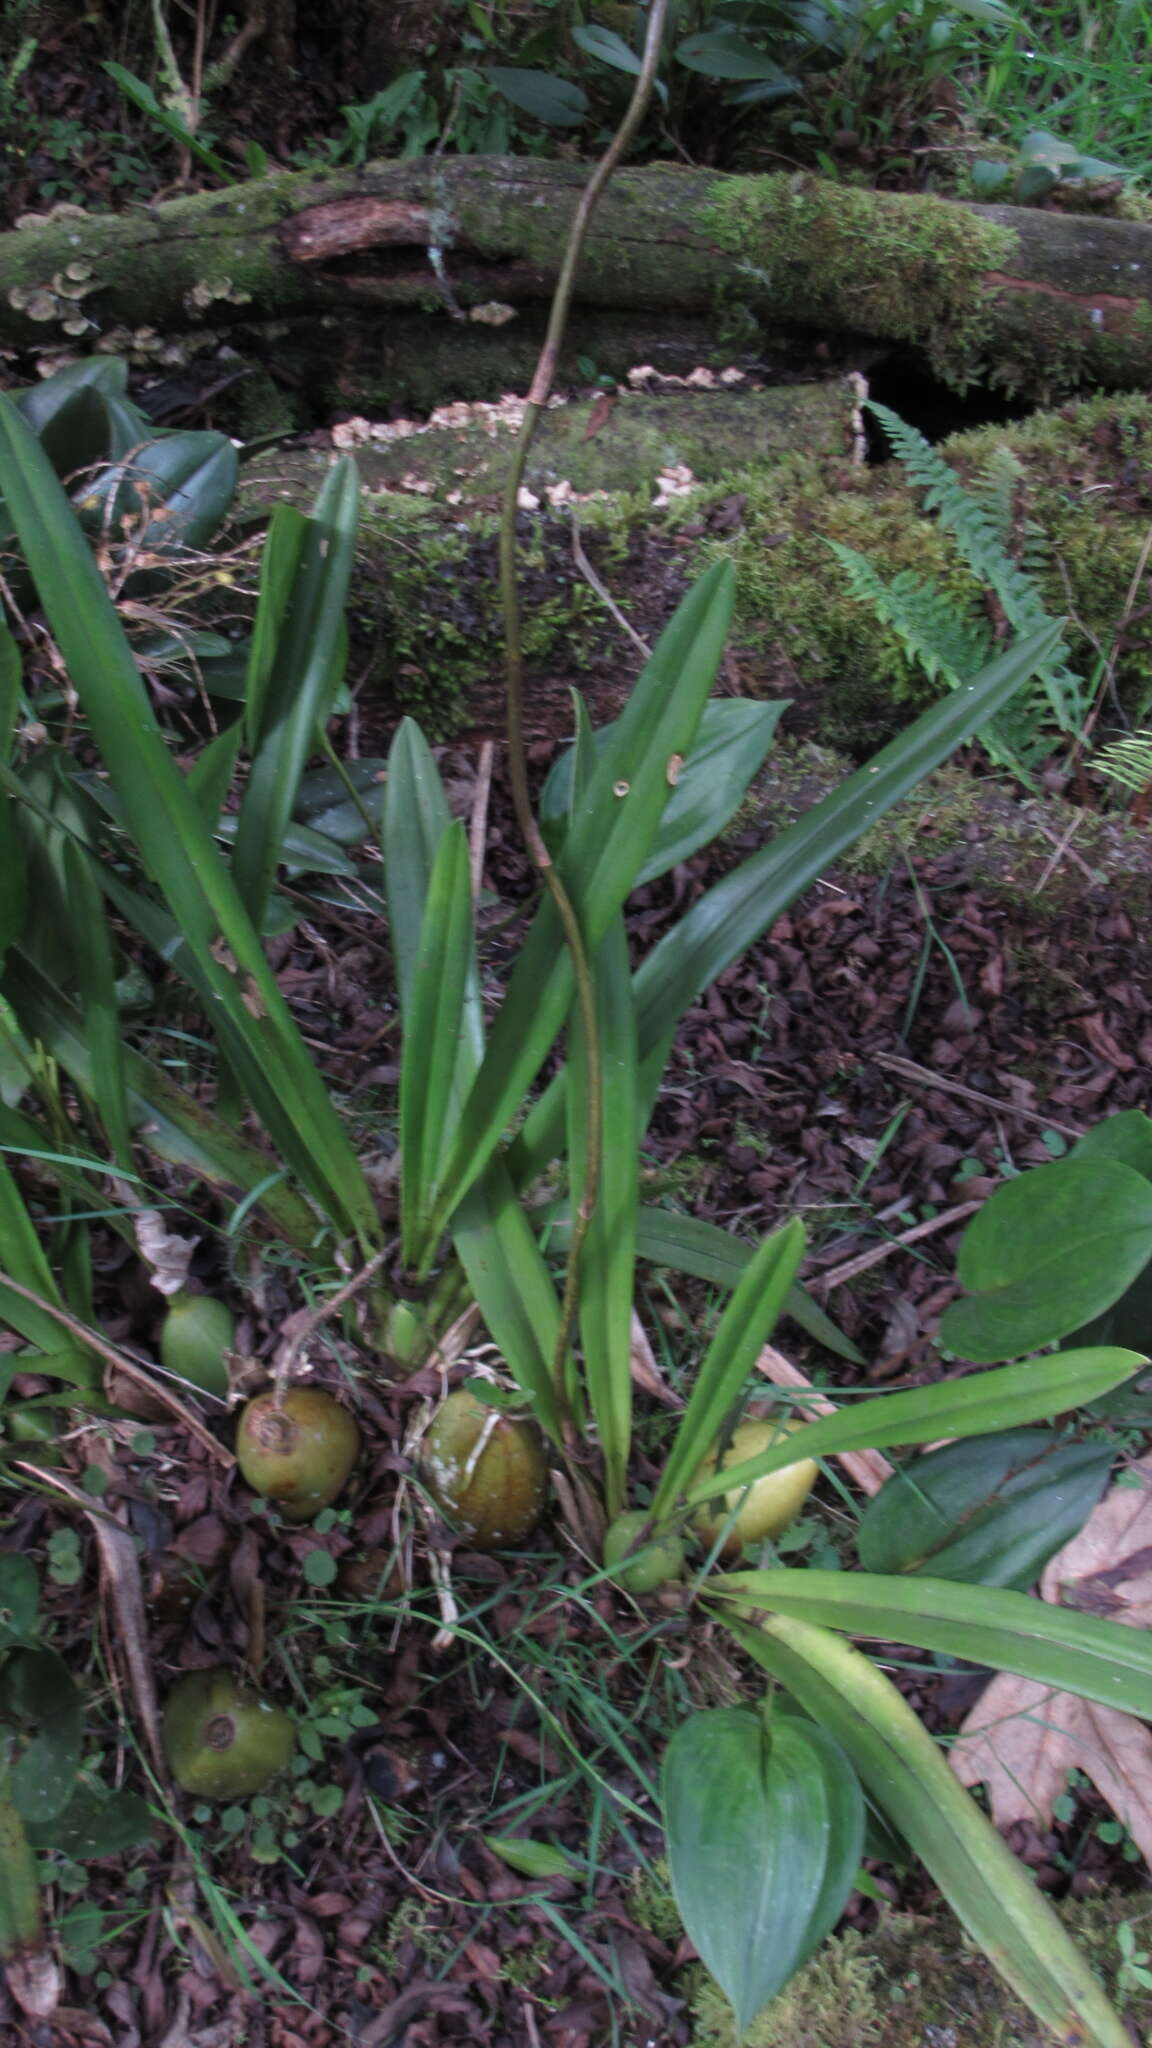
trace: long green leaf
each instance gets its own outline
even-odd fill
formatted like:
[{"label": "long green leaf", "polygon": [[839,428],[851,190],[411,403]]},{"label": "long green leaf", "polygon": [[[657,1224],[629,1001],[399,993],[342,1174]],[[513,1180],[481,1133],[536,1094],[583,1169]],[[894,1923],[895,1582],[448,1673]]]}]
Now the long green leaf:
[{"label": "long green leaf", "polygon": [[560,1328],[560,1305],[549,1271],[501,1160],[495,1159],[459,1205],[452,1219],[452,1240],[491,1337],[545,1432],[557,1445],[561,1440],[559,1415],[552,1375],[552,1365]]},{"label": "long green leaf", "polygon": [[[618,913],[592,965],[600,1045],[601,1115],[601,1167],[598,1194],[582,1249],[579,1279],[579,1316],[585,1383],[603,1460],[606,1513],[611,1522],[623,1509],[630,1447],[632,1408],[631,1337],[634,1296],[640,1129],[636,1091],[636,1039],[627,938],[623,916]],[[578,1207],[585,1191],[589,1107],[586,1039],[578,1006],[574,1004],[569,1036],[569,1173],[573,1208]]]},{"label": "long green leaf", "polygon": [[116,971],[102,894],[94,882],[88,862],[75,842],[64,841],[61,851],[65,909],[77,983],[84,1014],[85,1034],[91,1051],[94,1099],[114,1158],[119,1167],[132,1169],[132,1146],[125,1085],[123,1033],[116,993]]},{"label": "long green leaf", "polygon": [[260,598],[268,592],[276,620],[276,634],[254,631],[246,718],[251,763],[239,816],[233,865],[236,886],[256,926],[260,927],[308,756],[313,751],[316,733],[328,717],[339,676],[337,657],[343,645],[343,624],[358,524],[359,480],[355,465],[346,457],[332,468],[302,533],[295,523],[275,527],[269,542],[278,554]]},{"label": "long green leaf", "polygon": [[965,686],[931,709],[870,762],[701,898],[644,961],[636,976],[645,1101],[654,1099],[679,1018],[700,992],[742,955],[797,896],[981,724],[1037,670],[1059,642],[1061,629],[1058,621],[1019,642]]},{"label": "long green leaf", "polygon": [[[558,868],[579,909],[586,948],[595,955],[648,854],[681,761],[689,750],[724,648],[733,605],[730,563],[710,569],[684,600],[659,641],[573,811],[570,829]],[[553,1044],[570,1006],[573,983],[571,964],[557,912],[549,898],[541,906],[518,957],[481,1066],[461,1115],[456,1141],[445,1168],[441,1209],[445,1219],[489,1160]]]},{"label": "long green leaf", "polygon": [[48,1352],[59,1345],[61,1327],[56,1321],[3,1285],[5,1275],[59,1307],[64,1305],[21,1193],[5,1160],[0,1158],[0,1318],[29,1342]]},{"label": "long green leaf", "polygon": [[[657,1520],[670,1509],[689,1475],[708,1454],[727,1419],[782,1308],[805,1248],[805,1233],[798,1219],[794,1218],[764,1241],[747,1267],[729,1301],[700,1368],[653,1499],[652,1513]],[[688,1493],[690,1502],[744,1483],[747,1465],[726,1469],[719,1485]],[[795,1449],[776,1455],[781,1466],[796,1461]]]},{"label": "long green leaf", "polygon": [[[788,701],[760,702],[725,697],[706,704],[694,745],[676,779],[650,853],[637,874],[635,887],[643,887],[715,840],[731,820],[767,754]],[[540,797],[540,818],[545,828],[563,814],[571,783],[573,749],[560,754]],[[609,743],[614,728],[605,726],[594,737],[597,754]]]},{"label": "long green leaf", "polygon": [[[12,797],[6,788],[0,791],[0,962],[10,944],[19,938],[25,927],[28,905],[26,848]],[[6,764],[10,756],[13,731],[19,710],[21,683],[21,661],[18,647],[0,613],[0,763]]]},{"label": "long green leaf", "polygon": [[212,993],[211,1021],[223,1014],[297,1130],[308,1161],[310,1187],[339,1228],[354,1230],[365,1245],[376,1242],[380,1226],[370,1188],[262,952],[262,946],[212,839],[211,831],[168,752],[122,628],[70,507],[44,456],[10,401],[0,395],[0,454],[9,509],[50,623],[140,855],[176,920]]},{"label": "long green leaf", "polygon": [[[644,1103],[653,1102],[679,1019],[699,993],[754,944],[807,886],[991,716],[1024,684],[1055,648],[1061,631],[1058,623],[1020,641],[975,677],[972,683],[935,704],[868,764],[705,894],[641,964],[635,980]],[[563,1076],[558,1077],[534,1107],[510,1155],[514,1177],[520,1186],[535,1178],[556,1155],[561,1137]]]},{"label": "long green leaf", "polygon": [[710,1581],[709,1592],[749,1607],[791,1615],[851,1634],[886,1641],[900,1641],[1017,1674],[1145,1718],[1152,1709],[1152,1645],[1147,1632],[1002,1588],[970,1586],[943,1579],[807,1570],[767,1570],[728,1574]]},{"label": "long green leaf", "polygon": [[411,1267],[434,1255],[437,1243],[428,1230],[453,1099],[469,983],[475,977],[469,849],[463,826],[457,821],[443,834],[429,880],[419,950],[411,981],[404,1026],[400,1079],[401,1219],[403,1258]]},{"label": "long green leaf", "polygon": [[942,1890],[961,1922],[1004,1978],[1060,2042],[1096,2044],[1096,2048],[1131,2048],[1127,2031],[1052,1908],[970,1796],[961,1787],[930,1736],[894,1686],[859,1653],[825,1629],[779,1614],[756,1628],[729,1624],[742,1646],[836,1738],[879,1805],[890,1816]]},{"label": "long green leaf", "polygon": [[[301,1249],[315,1248],[323,1229],[318,1215],[277,1173],[277,1162],[267,1152],[237,1134],[145,1058],[126,1046],[123,1053],[129,1117],[149,1151],[227,1193],[238,1189],[248,1197],[259,1188],[261,1208],[288,1242]],[[29,961],[14,953],[7,961],[1,987],[31,1039],[39,1041],[84,1092],[94,1096],[93,1062],[80,1014]]]},{"label": "long green leaf", "polygon": [[1036,1359],[907,1392],[879,1396],[809,1424],[772,1450],[699,1482],[685,1496],[688,1508],[795,1462],[799,1456],[819,1458],[844,1451],[986,1434],[1053,1417],[1099,1397],[1134,1374],[1146,1361],[1139,1353],[1103,1346]]},{"label": "long green leaf", "polygon": [[[699,1218],[651,1206],[641,1206],[638,1217],[637,1255],[653,1263],[700,1278],[731,1292],[754,1255],[756,1249],[728,1231]],[[863,1355],[801,1285],[790,1288],[782,1310],[819,1343],[852,1363],[865,1363]]]}]

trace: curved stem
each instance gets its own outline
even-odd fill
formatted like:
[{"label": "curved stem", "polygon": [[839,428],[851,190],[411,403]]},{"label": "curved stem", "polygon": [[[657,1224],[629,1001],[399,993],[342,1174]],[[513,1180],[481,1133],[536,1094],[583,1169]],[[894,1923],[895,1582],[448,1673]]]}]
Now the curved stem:
[{"label": "curved stem", "polygon": [[553,1361],[553,1381],[561,1417],[570,1415],[565,1385],[565,1362],[577,1313],[581,1253],[598,1194],[602,1149],[602,1103],[600,1045],[593,978],[575,905],[556,871],[531,806],[524,738],[522,636],[516,568],[516,519],[529,450],[550,392],[571,304],[576,274],[595,207],[641,123],[656,77],[668,0],[652,0],[641,67],[629,106],[618,131],[582,193],[570,231],[543,344],[530,389],[505,488],[500,534],[500,585],[504,626],[509,770],[516,818],[524,843],[556,907],[573,965],[577,1001],[585,1036],[588,1071],[585,1181],[572,1227],[560,1321]]}]

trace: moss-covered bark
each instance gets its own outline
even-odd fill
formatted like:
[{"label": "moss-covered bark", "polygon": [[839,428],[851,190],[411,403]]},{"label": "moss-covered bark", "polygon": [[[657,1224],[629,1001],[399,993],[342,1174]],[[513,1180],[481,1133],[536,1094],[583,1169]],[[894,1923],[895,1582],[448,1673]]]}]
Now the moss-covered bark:
[{"label": "moss-covered bark", "polygon": [[[865,192],[807,177],[720,177],[694,170],[658,166],[618,174],[596,215],[578,285],[581,304],[705,316],[737,333],[752,323],[842,329],[916,345],[960,387],[986,371],[1014,389],[1047,396],[1083,383],[1136,384],[1152,378],[1152,226],[971,206],[923,196]],[[118,216],[86,216],[68,208],[0,238],[0,342],[106,344],[111,329],[227,324],[247,315],[376,308],[383,316],[434,315],[458,330],[465,356],[469,330],[547,299],[587,168],[533,159],[462,159],[438,162],[376,163],[357,171],[288,173]]]},{"label": "moss-covered bark", "polygon": [[[621,402],[595,434],[588,405],[550,415],[529,478],[537,492],[563,476],[581,491],[618,483],[619,494],[580,508],[585,543],[613,594],[651,638],[695,576],[721,553],[737,568],[737,614],[732,654],[742,695],[792,698],[789,729],[861,757],[892,736],[942,689],[911,661],[894,632],[855,596],[827,541],[837,539],[863,554],[886,581],[906,570],[932,582],[993,635],[998,615],[955,547],[895,465],[862,469],[846,453],[851,394],[834,386],[804,394],[789,431],[802,439],[802,454],[772,444],[788,417],[765,392],[727,401],[727,431],[709,432],[712,398]],[[1101,396],[1005,429],[988,428],[952,437],[940,450],[966,484],[994,492],[1006,517],[1004,545],[1028,569],[1048,610],[1066,617],[1070,662],[1089,694],[1099,683],[1101,649],[1111,656],[1111,679],[1129,717],[1146,724],[1152,696],[1152,653],[1144,614],[1145,543],[1152,501],[1152,400]],[[381,452],[357,450],[370,486],[353,607],[362,659],[395,709],[417,709],[441,735],[485,720],[492,678],[500,674],[501,631],[496,591],[493,493],[500,480],[499,450],[475,427],[460,438],[431,432]],[[564,679],[599,658],[622,675],[620,630],[573,563],[569,515],[542,507],[524,519],[533,659]],[[331,458],[325,449],[262,458],[244,492],[250,512],[282,496],[310,504]],[[700,489],[653,511],[651,481],[670,455],[696,468]],[[460,504],[389,489],[397,471],[421,471],[461,491]],[[622,428],[631,406],[651,438]]]}]

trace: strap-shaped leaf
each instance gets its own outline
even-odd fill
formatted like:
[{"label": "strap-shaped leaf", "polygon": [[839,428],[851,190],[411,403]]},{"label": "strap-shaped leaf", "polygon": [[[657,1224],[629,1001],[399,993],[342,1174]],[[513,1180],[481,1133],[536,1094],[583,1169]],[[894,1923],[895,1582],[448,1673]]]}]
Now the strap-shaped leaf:
[{"label": "strap-shaped leaf", "polygon": [[404,1028],[400,1078],[401,1219],[403,1257],[410,1267],[435,1254],[436,1242],[428,1232],[457,1073],[469,981],[475,977],[469,849],[463,826],[457,822],[442,837],[429,880],[419,948],[411,980]]},{"label": "strap-shaped leaf", "polygon": [[[637,1252],[640,1257],[731,1291],[755,1254],[755,1248],[727,1231],[700,1218],[650,1206],[641,1206],[638,1218]],[[804,1288],[794,1284],[787,1294],[783,1311],[824,1347],[854,1363],[865,1363],[863,1355]]]},{"label": "strap-shaped leaf", "polygon": [[136,848],[193,953],[211,995],[209,1021],[224,1016],[249,1055],[249,1069],[260,1069],[296,1131],[310,1186],[338,1228],[354,1230],[364,1244],[374,1243],[379,1232],[375,1204],[346,1132],[311,1061],[203,816],[170,756],[119,621],[71,509],[42,452],[9,400],[0,395],[0,452],[7,502],[22,548]]},{"label": "strap-shaped leaf", "polygon": [[[238,1134],[145,1058],[126,1046],[123,1053],[129,1115],[134,1127],[142,1127],[150,1153],[193,1174],[226,1195],[239,1189],[248,1201],[258,1189],[261,1208],[289,1243],[303,1250],[315,1248],[321,1227],[315,1211],[285,1179],[282,1167],[269,1153]],[[38,1040],[85,1093],[94,1093],[92,1057],[80,1014],[28,960],[14,954],[8,959],[2,986],[31,1039]],[[22,1120],[17,1141],[26,1148],[27,1132],[36,1147],[35,1127]],[[16,1112],[0,1114],[1,1130]]]},{"label": "strap-shaped leaf", "polygon": [[66,925],[84,1017],[85,1034],[91,1051],[94,1100],[116,1165],[131,1170],[132,1146],[125,1085],[123,1032],[116,992],[116,971],[102,893],[94,882],[89,863],[75,841],[64,841],[61,850]]},{"label": "strap-shaped leaf", "polygon": [[[0,1319],[43,1352],[52,1351],[60,1342],[60,1326],[55,1319],[4,1285],[6,1276],[56,1306],[63,1307],[61,1295],[20,1192],[5,1158],[0,1154]],[[97,1369],[93,1363],[92,1384],[97,1383]]]},{"label": "strap-shaped leaf", "polygon": [[749,1654],[783,1685],[840,1742],[863,1782],[927,1867],[966,1929],[1010,1985],[1060,2042],[1093,2042],[1097,2048],[1131,2048],[1126,2029],[1051,1907],[986,1817],[959,1784],[927,1731],[890,1681],[840,1638],[807,1622],[777,1614],[757,1628],[736,1624],[733,1631]]},{"label": "strap-shaped leaf", "polygon": [[455,1211],[452,1222],[452,1241],[490,1334],[540,1424],[554,1442],[560,1443],[559,1415],[551,1371],[560,1328],[560,1306],[549,1271],[502,1161],[495,1158]]},{"label": "strap-shaped leaf", "polygon": [[[680,762],[689,750],[724,648],[733,605],[730,563],[710,569],[684,600],[659,641],[573,811],[569,833],[558,868],[579,909],[586,949],[596,953],[648,854]],[[552,899],[544,900],[518,956],[479,1071],[461,1115],[456,1141],[445,1168],[442,1209],[446,1218],[491,1157],[549,1051],[568,1013],[573,987],[572,968]]]},{"label": "strap-shaped leaf", "polygon": [[857,1636],[903,1642],[1005,1670],[1146,1718],[1152,1706],[1152,1644],[1146,1631],[1053,1605],[1029,1595],[998,1588],[969,1586],[925,1577],[903,1578],[874,1574],[782,1569],[726,1574],[709,1582],[709,1593],[744,1606],[797,1617]]},{"label": "strap-shaped leaf", "polygon": [[695,1948],[734,2006],[738,2037],[742,2039],[758,2011],[778,1992],[835,1924],[852,1888],[864,1841],[864,1804],[857,1778],[842,1750],[822,1728],[780,1715],[768,1725],[759,1713],[738,1706],[699,1712],[679,1727],[667,1748],[662,1775],[662,1801],[671,1880],[681,1918]]},{"label": "strap-shaped leaf", "polygon": [[[623,917],[618,913],[592,965],[600,1045],[601,1163],[598,1194],[583,1244],[579,1277],[579,1319],[586,1389],[601,1448],[607,1517],[612,1521],[623,1509],[631,1436],[632,1398],[631,1353],[639,1179],[639,1118],[636,1091],[636,1038],[627,937]],[[578,1005],[574,1004],[569,1036],[569,1170],[573,1208],[578,1208],[585,1186],[589,1106],[586,1041]]]},{"label": "strap-shaped leaf", "polygon": [[1146,1362],[1140,1354],[1113,1347],[1099,1347],[1042,1358],[903,1393],[878,1396],[810,1424],[770,1451],[699,1482],[688,1491],[685,1504],[690,1507],[796,1461],[799,1456],[819,1458],[843,1451],[981,1435],[1050,1418],[1098,1397],[1126,1380]]},{"label": "strap-shaped leaf", "polygon": [[[712,842],[729,823],[769,750],[787,701],[764,703],[726,697],[706,704],[692,750],[679,770],[650,853],[638,873],[634,886],[643,887]],[[544,827],[564,814],[571,789],[572,751],[567,749],[557,760],[540,797],[540,818]],[[597,752],[609,744],[614,728],[608,725],[594,735]]]},{"label": "strap-shaped leaf", "polygon": [[[970,684],[935,704],[873,760],[705,894],[641,964],[635,980],[643,1102],[653,1102],[680,1017],[701,991],[745,952],[825,869],[1010,699],[1054,650],[1061,632],[1058,623],[1020,641],[975,677]],[[557,1155],[562,1125],[562,1076],[550,1085],[530,1114],[511,1154],[517,1184],[526,1185]]]},{"label": "strap-shaped leaf", "polygon": [[[804,1251],[806,1234],[796,1218],[765,1239],[751,1260],[732,1295],[699,1370],[694,1387],[681,1420],[652,1503],[653,1516],[657,1520],[671,1508],[688,1477],[709,1453],[782,1309]],[[744,1484],[746,1476],[756,1476],[747,1464],[726,1469],[718,1485],[688,1493],[689,1502]],[[771,1455],[781,1467],[796,1460],[797,1451],[782,1449]],[[799,1439],[794,1435],[787,1440],[794,1447]]]},{"label": "strap-shaped leaf", "polygon": [[275,558],[262,581],[261,604],[267,599],[272,621],[256,620],[248,679],[254,695],[246,714],[251,761],[239,815],[233,863],[234,881],[254,923],[260,927],[305,767],[320,728],[325,724],[341,677],[345,612],[358,523],[359,481],[355,465],[347,457],[333,467],[302,530],[295,522],[273,526],[269,544]]}]

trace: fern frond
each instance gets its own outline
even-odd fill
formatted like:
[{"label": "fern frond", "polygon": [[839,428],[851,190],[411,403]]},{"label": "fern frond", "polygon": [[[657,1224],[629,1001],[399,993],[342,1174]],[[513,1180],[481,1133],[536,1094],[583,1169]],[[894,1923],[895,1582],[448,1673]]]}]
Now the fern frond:
[{"label": "fern frond", "polygon": [[[882,424],[894,451],[910,479],[924,490],[926,506],[950,534],[973,575],[995,595],[1010,626],[1019,634],[1034,631],[1051,620],[1041,594],[1027,571],[1007,554],[999,529],[999,512],[990,512],[974,493],[969,492],[951,467],[914,427],[877,401],[868,400],[869,408]],[[1037,674],[1047,696],[1051,720],[1063,731],[1079,731],[1086,710],[1081,682],[1059,652]]]},{"label": "fern frond", "polygon": [[[844,543],[828,538],[826,542],[846,570],[852,596],[869,606],[876,617],[896,634],[908,655],[923,667],[930,681],[943,680],[953,691],[962,688],[990,657],[991,631],[973,613],[962,610],[946,593],[906,569],[887,583],[864,556]],[[1022,752],[995,721],[978,735],[991,760],[1030,786],[1031,780]]]},{"label": "fern frond", "polygon": [[1152,781],[1152,730],[1139,729],[1133,733],[1114,740],[1100,750],[1090,764],[1094,770],[1136,794],[1142,793]]},{"label": "fern frond", "polygon": [[842,542],[829,539],[827,543],[846,570],[852,595],[870,606],[876,616],[896,633],[908,654],[924,668],[931,682],[941,678],[953,689],[961,687],[989,660],[991,634],[972,613],[963,611],[947,594],[907,569],[887,583],[864,556]]}]

